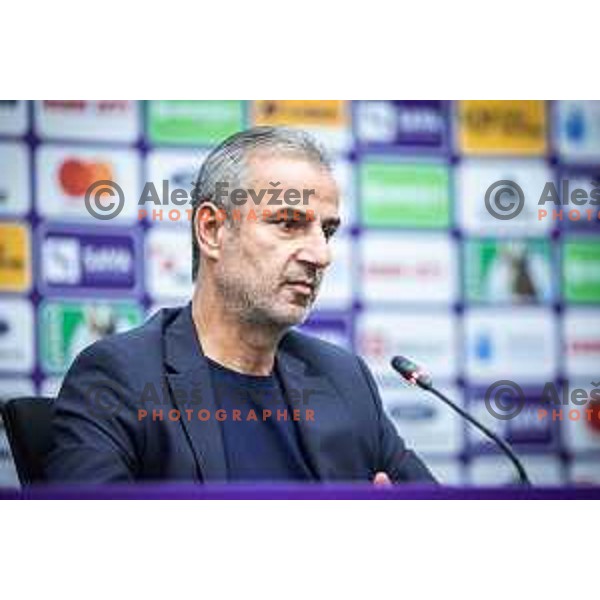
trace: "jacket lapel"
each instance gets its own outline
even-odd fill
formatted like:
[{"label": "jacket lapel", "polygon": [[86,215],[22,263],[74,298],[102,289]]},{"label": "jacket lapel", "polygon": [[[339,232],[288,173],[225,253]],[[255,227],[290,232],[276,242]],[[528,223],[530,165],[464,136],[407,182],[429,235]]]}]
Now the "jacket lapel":
[{"label": "jacket lapel", "polygon": [[[356,478],[355,452],[358,445],[355,439],[355,431],[349,416],[350,412],[344,404],[343,394],[335,388],[329,377],[315,365],[300,358],[302,354],[294,340],[295,335],[292,330],[283,339],[277,354],[277,367],[279,376],[286,394],[290,399],[292,390],[302,395],[308,393],[306,404],[302,403],[291,407],[300,408],[302,417],[297,423],[301,440],[311,466],[318,480],[350,480]],[[304,419],[306,409],[314,410],[314,421]]]},{"label": "jacket lapel", "polygon": [[[167,378],[174,403],[181,411],[193,409],[194,414],[192,419],[182,418],[181,422],[190,441],[198,467],[198,477],[204,481],[223,481],[227,479],[226,461],[221,431],[219,423],[214,417],[216,407],[213,389],[211,384],[209,368],[196,333],[191,314],[191,304],[187,304],[168,326],[165,337],[165,360],[167,367]],[[198,410],[207,409],[212,417],[204,421],[197,418]],[[200,400],[195,403],[189,400],[191,393],[195,399],[199,393]]]}]

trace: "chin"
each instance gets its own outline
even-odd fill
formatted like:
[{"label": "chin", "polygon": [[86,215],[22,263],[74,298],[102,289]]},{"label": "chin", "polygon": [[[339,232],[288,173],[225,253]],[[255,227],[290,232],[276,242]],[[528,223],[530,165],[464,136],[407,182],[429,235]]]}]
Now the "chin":
[{"label": "chin", "polygon": [[272,322],[283,327],[291,327],[302,324],[307,319],[310,312],[310,306],[305,307],[298,307],[292,310],[288,309],[271,313]]}]

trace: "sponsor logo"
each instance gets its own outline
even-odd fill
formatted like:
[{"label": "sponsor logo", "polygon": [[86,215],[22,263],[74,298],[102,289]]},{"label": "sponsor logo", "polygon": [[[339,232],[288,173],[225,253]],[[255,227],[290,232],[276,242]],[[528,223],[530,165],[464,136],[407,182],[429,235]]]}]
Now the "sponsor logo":
[{"label": "sponsor logo", "polygon": [[563,336],[567,375],[571,377],[594,377],[600,363],[600,311],[596,308],[567,308],[564,313],[563,324]]},{"label": "sponsor logo", "polygon": [[[391,418],[398,431],[410,446],[418,448],[420,453],[431,454],[451,454],[459,452],[462,448],[462,423],[451,411],[447,410],[434,398],[430,398],[418,390],[410,388],[382,387],[381,392],[384,408]],[[442,384],[443,391],[463,405],[462,395],[457,389]]]},{"label": "sponsor logo", "polygon": [[600,101],[558,101],[554,103],[557,122],[555,130],[557,137],[556,144],[562,161],[572,163],[596,163],[600,157]]},{"label": "sponsor logo", "polygon": [[333,100],[260,100],[253,103],[254,124],[259,125],[300,126],[322,126],[331,127],[342,126],[347,123],[347,110],[345,101]]},{"label": "sponsor logo", "polygon": [[168,143],[212,146],[244,128],[244,107],[242,101],[148,101],[148,131],[151,141],[158,143]]},{"label": "sponsor logo", "polygon": [[256,125],[264,125],[298,127],[310,132],[326,147],[333,151],[341,151],[346,149],[350,146],[352,139],[350,128],[349,102],[338,100],[258,100],[251,104],[252,121]]},{"label": "sponsor logo", "polygon": [[457,260],[455,243],[449,236],[435,234],[425,235],[403,234],[400,238],[397,234],[378,232],[367,232],[361,237],[362,273],[362,282],[363,300],[374,303],[379,302],[399,303],[404,302],[438,302],[451,303],[457,300]]},{"label": "sponsor logo", "polygon": [[36,172],[40,199],[37,208],[43,218],[87,222],[98,219],[114,218],[118,224],[132,222],[136,219],[137,207],[135,201],[125,202],[126,198],[136,199],[140,197],[140,157],[135,151],[127,149],[112,149],[68,146],[42,145],[38,150]]},{"label": "sponsor logo", "polygon": [[[600,381],[590,381],[590,379],[576,379],[555,392],[549,394],[548,403],[546,407],[548,414],[544,417],[549,420],[562,421],[561,430],[565,447],[574,453],[600,449]],[[596,361],[596,367],[600,364]]]},{"label": "sponsor logo", "polygon": [[540,155],[546,152],[547,120],[545,102],[541,101],[478,101],[459,101],[458,106],[458,135],[460,149],[467,154],[501,154]]},{"label": "sponsor logo", "polygon": [[450,225],[449,171],[447,166],[439,164],[408,163],[388,162],[367,160],[360,165],[360,170],[363,223],[366,226],[391,226],[425,228],[443,228]]},{"label": "sponsor logo", "polygon": [[89,187],[94,184],[99,180],[113,180],[114,174],[110,162],[103,162],[91,160],[86,160],[74,157],[68,157],[60,164],[57,175],[61,192],[66,196],[77,198],[85,195]]},{"label": "sponsor logo", "polygon": [[128,302],[87,301],[83,302],[62,302],[54,301],[44,303],[40,308],[40,338],[42,366],[47,373],[61,373],[67,370],[73,360],[84,348],[107,335],[125,331],[142,323],[143,311],[136,303]]},{"label": "sponsor logo", "polygon": [[398,148],[425,149],[441,149],[445,147],[448,118],[445,102],[439,101],[358,101],[356,111],[357,122],[356,126],[358,141],[366,145],[380,145]]},{"label": "sponsor logo", "polygon": [[78,139],[129,142],[133,142],[139,137],[139,121],[138,102],[122,100],[102,100],[98,101],[84,100],[46,100],[35,102],[35,120],[37,133],[42,137],[60,139]]},{"label": "sponsor logo", "polygon": [[465,293],[468,301],[491,303],[532,303],[551,302],[555,297],[555,283],[553,279],[551,245],[549,240],[541,239],[516,241],[512,240],[480,240],[470,239],[465,241]]},{"label": "sponsor logo", "polygon": [[566,239],[563,245],[563,281],[564,287],[563,294],[566,301],[584,303],[600,303],[600,242],[581,239]]},{"label": "sponsor logo", "polygon": [[15,292],[27,291],[31,284],[31,266],[29,230],[27,226],[10,223],[0,223],[0,291]]},{"label": "sponsor logo", "polygon": [[42,233],[42,246],[43,282],[48,290],[108,290],[133,291],[137,285],[136,274],[137,246],[135,237],[129,233],[100,231],[75,231],[68,229],[53,228]]},{"label": "sponsor logo", "polygon": [[472,308],[467,311],[464,319],[466,351],[466,373],[469,381],[485,384],[507,376],[526,382],[546,381],[555,375],[557,358],[556,346],[557,342],[556,322],[550,309],[534,307],[522,307],[518,312],[505,307],[492,311],[482,308]]},{"label": "sponsor logo", "polygon": [[190,297],[192,291],[191,270],[191,243],[189,235],[169,228],[153,227],[146,236],[146,279],[149,293],[156,299],[169,298],[184,301]]}]

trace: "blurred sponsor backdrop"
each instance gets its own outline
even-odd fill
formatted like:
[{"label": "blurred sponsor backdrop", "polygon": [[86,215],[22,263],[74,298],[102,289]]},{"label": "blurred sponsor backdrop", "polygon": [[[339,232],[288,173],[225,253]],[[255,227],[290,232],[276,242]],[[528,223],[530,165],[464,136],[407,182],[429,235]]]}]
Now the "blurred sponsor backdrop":
[{"label": "blurred sponsor backdrop", "polygon": [[[136,326],[159,307],[186,303],[190,295],[191,248],[187,207],[159,204],[177,187],[189,191],[194,175],[210,147],[234,132],[258,124],[297,126],[310,131],[335,155],[337,177],[343,191],[343,231],[334,243],[335,259],[306,330],[361,353],[374,371],[387,409],[404,437],[424,456],[443,483],[481,485],[511,482],[510,464],[444,406],[421,391],[407,388],[388,367],[391,355],[405,354],[430,369],[440,387],[514,444],[537,484],[600,483],[600,425],[598,420],[541,420],[535,417],[545,382],[554,382],[559,390],[583,389],[600,395],[600,227],[593,199],[594,181],[600,180],[600,101],[251,101],[0,101],[0,398],[31,394],[56,395],[64,373],[79,350],[102,336]],[[517,418],[502,422],[490,417],[482,403],[487,386],[500,379],[512,379],[525,389],[527,404]],[[117,181],[125,193],[125,207],[115,219],[94,220],[84,207],[84,193],[92,182],[104,179]],[[486,210],[484,198],[489,185],[499,180],[517,181],[525,195],[525,207],[515,219],[497,220]],[[576,188],[587,190],[588,200],[575,205],[537,204],[547,182],[555,183],[558,204]],[[16,482],[8,447],[0,425],[0,486]],[[154,183],[143,206],[138,205],[146,181]],[[548,216],[540,219],[539,208],[547,209]]]}]

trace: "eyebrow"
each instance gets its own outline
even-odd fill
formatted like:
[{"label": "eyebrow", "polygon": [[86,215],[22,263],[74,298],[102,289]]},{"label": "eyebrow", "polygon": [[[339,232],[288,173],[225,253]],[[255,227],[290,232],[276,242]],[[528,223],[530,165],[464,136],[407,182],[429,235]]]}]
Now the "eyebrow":
[{"label": "eyebrow", "polygon": [[[281,213],[285,211],[285,214],[288,220],[295,220],[299,222],[311,222],[316,219],[311,219],[307,216],[310,211],[314,216],[314,211],[311,210],[307,211],[295,208],[293,209],[281,209],[269,216],[266,220],[270,222],[280,221]],[[330,217],[323,220],[322,224],[326,226],[332,226],[338,229],[341,223],[341,219],[338,217]],[[294,215],[298,215],[296,219],[294,219]]]},{"label": "eyebrow", "polygon": [[338,229],[341,223],[341,219],[338,217],[332,217],[326,219],[322,221],[323,225],[335,227],[333,228]]}]

